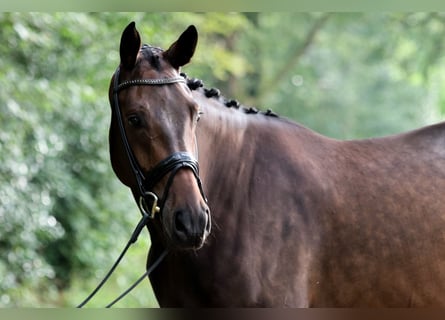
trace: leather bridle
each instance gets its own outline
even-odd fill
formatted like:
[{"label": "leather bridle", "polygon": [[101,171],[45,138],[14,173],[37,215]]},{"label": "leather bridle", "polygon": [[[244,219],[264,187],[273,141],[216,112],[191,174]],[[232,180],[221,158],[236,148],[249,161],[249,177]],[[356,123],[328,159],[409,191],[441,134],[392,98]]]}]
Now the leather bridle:
[{"label": "leather bridle", "polygon": [[[161,161],[153,168],[145,174],[138,163],[130,146],[128,140],[123,122],[123,118],[120,109],[118,95],[120,91],[132,86],[155,86],[186,82],[183,77],[178,77],[154,79],[142,79],[130,80],[119,83],[120,68],[118,67],[114,75],[113,93],[114,111],[117,120],[121,138],[133,173],[137,183],[138,189],[137,200],[139,208],[143,214],[148,214],[149,218],[154,218],[157,212],[161,215],[171,185],[174,177],[178,171],[184,168],[190,169],[193,173],[196,179],[202,197],[207,202],[199,175],[199,167],[198,162],[189,152],[175,152],[168,157]],[[159,206],[158,205],[158,196],[153,192],[153,188],[170,172],[170,176],[165,187]]]},{"label": "leather bridle", "polygon": [[[139,235],[142,230],[150,220],[155,218],[157,213],[162,217],[162,211],[175,175],[182,169],[190,169],[193,173],[196,179],[201,195],[206,203],[207,202],[199,175],[199,168],[198,161],[190,153],[181,151],[172,154],[160,162],[147,172],[143,172],[132,150],[128,140],[123,122],[123,118],[120,109],[118,95],[120,91],[132,86],[139,86],[144,85],[155,86],[186,82],[183,77],[179,77],[155,79],[139,79],[126,81],[119,83],[120,68],[118,67],[114,75],[113,90],[113,105],[115,114],[118,124],[120,134],[131,168],[137,183],[137,203],[142,215],[142,217],[125,247],[107,274],[98,285],[84,301],[76,307],[81,308],[87,304],[106,282],[122,259],[131,245],[136,242]],[[121,295],[106,306],[107,308],[112,306],[125,296],[153,271],[158,266],[168,253],[166,248],[150,267],[148,267],[143,275]],[[156,185],[169,173],[171,173],[165,185],[163,194],[160,202],[158,206],[158,197],[153,190]]]}]

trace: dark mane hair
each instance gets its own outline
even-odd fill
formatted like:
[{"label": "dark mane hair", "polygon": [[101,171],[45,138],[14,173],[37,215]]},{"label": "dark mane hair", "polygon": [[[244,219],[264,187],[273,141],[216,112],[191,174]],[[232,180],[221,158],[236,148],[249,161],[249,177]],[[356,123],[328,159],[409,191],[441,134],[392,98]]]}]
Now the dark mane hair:
[{"label": "dark mane hair", "polygon": [[233,108],[238,109],[248,114],[257,114],[259,113],[267,116],[276,117],[280,117],[270,109],[263,111],[253,107],[248,107],[244,106],[234,99],[228,99],[222,95],[219,89],[215,88],[208,88],[204,87],[204,84],[202,80],[194,78],[190,78],[184,73],[180,74],[186,79],[188,87],[192,90],[196,90],[200,88],[203,88],[204,93],[207,98],[212,98],[221,99],[224,105],[229,108]]},{"label": "dark mane hair", "polygon": [[[207,98],[212,98],[221,99],[221,101],[226,107],[231,108],[239,109],[247,114],[262,114],[268,116],[275,117],[279,116],[270,109],[265,110],[267,111],[262,111],[254,107],[247,107],[240,104],[237,100],[233,99],[228,99],[221,95],[220,90],[215,88],[205,88],[202,80],[194,78],[189,78],[185,73],[181,73],[181,76],[185,78],[187,82],[188,87],[192,90],[196,90],[200,88],[203,88],[204,93]],[[141,47],[140,51],[143,56],[143,60],[148,60],[153,67],[158,70],[160,69],[159,54],[164,51],[160,48],[145,44]]]},{"label": "dark mane hair", "polygon": [[151,46],[147,44],[144,44],[140,49],[140,51],[143,57],[143,60],[147,60],[150,64],[152,66],[157,70],[160,70],[160,59],[159,55],[164,51],[160,48]]}]

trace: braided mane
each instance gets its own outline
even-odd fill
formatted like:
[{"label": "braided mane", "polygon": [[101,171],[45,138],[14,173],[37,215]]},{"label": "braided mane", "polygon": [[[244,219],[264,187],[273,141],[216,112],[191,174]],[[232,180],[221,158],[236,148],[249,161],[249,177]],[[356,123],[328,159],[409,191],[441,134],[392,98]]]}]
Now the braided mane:
[{"label": "braided mane", "polygon": [[205,88],[202,80],[194,78],[188,78],[185,73],[181,73],[181,76],[185,78],[188,86],[191,90],[196,90],[200,88],[203,88],[205,96],[208,98],[222,99],[223,104],[227,107],[230,108],[240,109],[247,114],[257,114],[259,113],[268,116],[275,117],[279,116],[270,109],[263,111],[257,109],[253,107],[246,107],[242,105],[236,100],[232,99],[228,99],[222,96],[220,90],[213,88]]},{"label": "braided mane", "polygon": [[[247,107],[242,105],[236,100],[232,99],[228,99],[222,96],[220,90],[213,88],[205,88],[202,80],[194,78],[189,78],[185,73],[181,73],[181,76],[185,79],[188,86],[191,90],[196,90],[200,88],[203,88],[204,93],[207,98],[212,98],[221,99],[224,105],[229,108],[233,108],[238,109],[242,111],[247,114],[261,114],[272,117],[277,117],[279,116],[270,109],[263,111],[257,109],[253,107]],[[159,70],[160,66],[159,61],[159,56],[163,49],[146,44],[141,47],[140,51],[143,57],[143,60],[148,60],[150,64],[155,68]]]}]

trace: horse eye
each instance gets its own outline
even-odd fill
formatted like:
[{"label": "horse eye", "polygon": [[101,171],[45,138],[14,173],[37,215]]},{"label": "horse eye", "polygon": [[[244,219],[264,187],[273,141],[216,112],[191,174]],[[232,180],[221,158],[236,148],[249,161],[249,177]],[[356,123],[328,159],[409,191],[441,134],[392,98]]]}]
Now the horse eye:
[{"label": "horse eye", "polygon": [[129,125],[130,125],[137,128],[142,126],[142,122],[141,118],[137,115],[131,115],[128,119],[128,121]]}]

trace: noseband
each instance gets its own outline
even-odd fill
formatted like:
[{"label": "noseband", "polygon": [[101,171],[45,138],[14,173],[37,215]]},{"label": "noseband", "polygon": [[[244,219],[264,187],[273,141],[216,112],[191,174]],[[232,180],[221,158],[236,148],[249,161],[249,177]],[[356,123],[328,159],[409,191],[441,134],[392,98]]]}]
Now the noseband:
[{"label": "noseband", "polygon": [[[167,85],[181,82],[186,83],[185,79],[181,77],[154,79],[140,79],[125,81],[119,84],[119,80],[120,68],[118,67],[115,73],[113,88],[114,109],[117,119],[121,137],[130,165],[138,186],[138,205],[143,215],[147,215],[153,219],[158,212],[161,215],[170,187],[177,172],[182,169],[190,169],[193,173],[196,179],[202,197],[207,202],[199,175],[199,167],[198,162],[189,152],[175,152],[160,162],[153,168],[145,174],[142,170],[129,144],[125,130],[122,116],[119,105],[118,94],[120,91],[132,86],[142,86],[146,85],[151,86]],[[152,189],[170,172],[159,206],[157,196]]]}]

